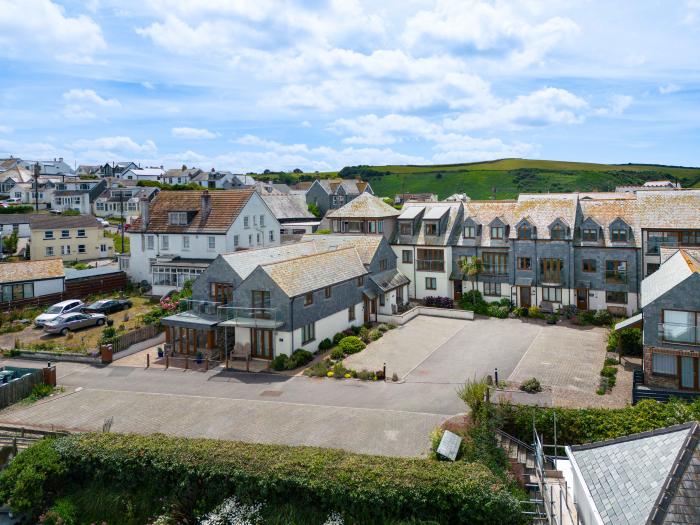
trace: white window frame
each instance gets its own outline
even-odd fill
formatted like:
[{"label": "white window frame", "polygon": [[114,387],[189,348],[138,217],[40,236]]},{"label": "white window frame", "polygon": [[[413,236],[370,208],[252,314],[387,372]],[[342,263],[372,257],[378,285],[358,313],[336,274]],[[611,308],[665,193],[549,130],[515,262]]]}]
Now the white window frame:
[{"label": "white window frame", "polygon": [[162,235],[161,238],[161,249],[166,250],[170,249],[169,248],[169,236],[167,235]]},{"label": "white window frame", "polygon": [[208,236],[207,239],[207,247],[208,251],[214,251],[216,248],[216,237],[214,236]]},{"label": "white window frame", "polygon": [[188,235],[184,235],[182,238],[182,240],[183,250],[188,251],[190,248],[190,238]]},{"label": "white window frame", "polygon": [[306,325],[302,327],[302,344],[306,344],[315,340],[315,322]]}]

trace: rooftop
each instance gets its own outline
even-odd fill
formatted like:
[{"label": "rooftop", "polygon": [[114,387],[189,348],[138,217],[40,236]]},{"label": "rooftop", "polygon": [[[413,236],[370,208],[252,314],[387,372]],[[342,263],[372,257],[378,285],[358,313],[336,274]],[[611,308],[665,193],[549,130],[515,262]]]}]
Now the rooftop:
[{"label": "rooftop", "polygon": [[350,247],[354,247],[357,251],[363,263],[367,265],[371,263],[384,238],[380,236],[339,234],[337,235],[329,234],[325,235],[307,234],[302,237],[302,241],[312,241],[316,248],[317,252],[321,252],[331,250],[336,250]]},{"label": "rooftop", "polygon": [[268,194],[262,193],[261,196],[273,214],[278,220],[293,219],[315,219],[314,215],[308,211],[308,206],[304,195],[300,194]]},{"label": "rooftop", "polygon": [[400,211],[387,204],[381,199],[369,193],[363,193],[339,208],[328,212],[326,217],[333,218],[372,218],[395,217],[401,215]]},{"label": "rooftop", "polygon": [[89,215],[61,215],[35,214],[30,217],[30,230],[46,230],[66,228],[86,228],[93,227],[102,228],[101,224],[96,217]]},{"label": "rooftop", "polygon": [[60,259],[52,259],[36,261],[26,261],[0,264],[0,283],[8,283],[26,281],[31,281],[43,279],[64,277],[64,272],[63,261]]}]

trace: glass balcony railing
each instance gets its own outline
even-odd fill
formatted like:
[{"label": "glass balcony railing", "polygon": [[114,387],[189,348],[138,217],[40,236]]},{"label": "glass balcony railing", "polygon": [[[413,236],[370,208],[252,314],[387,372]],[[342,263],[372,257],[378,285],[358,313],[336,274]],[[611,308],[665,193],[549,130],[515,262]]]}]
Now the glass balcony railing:
[{"label": "glass balcony railing", "polygon": [[213,316],[217,316],[217,310],[221,304],[220,302],[205,301],[188,299],[182,299],[179,304],[178,310],[181,312],[189,312],[196,315]]},{"label": "glass balcony railing", "polygon": [[557,284],[563,284],[563,276],[562,272],[552,272],[546,271],[540,273],[540,280],[542,283]]},{"label": "glass balcony railing", "polygon": [[444,260],[437,260],[417,259],[416,262],[418,271],[427,271],[440,272],[444,271]]},{"label": "glass balcony railing", "polygon": [[498,275],[507,275],[508,273],[507,267],[503,265],[495,265],[483,264],[481,273],[484,275],[489,275],[493,276]]},{"label": "glass balcony railing", "polygon": [[281,313],[277,308],[259,308],[229,307],[222,306],[218,308],[218,315],[220,322],[226,322],[230,325],[256,327],[280,327],[284,322]]},{"label": "glass balcony railing", "polygon": [[682,344],[700,345],[700,327],[698,326],[669,323],[659,323],[659,334],[661,339],[666,342]]},{"label": "glass balcony railing", "polygon": [[649,240],[647,245],[646,254],[649,255],[660,255],[660,248],[676,248],[680,246],[679,242],[675,240],[659,241],[661,240]]},{"label": "glass balcony railing", "polygon": [[605,277],[606,283],[617,284],[627,284],[627,271],[621,271],[605,270]]}]

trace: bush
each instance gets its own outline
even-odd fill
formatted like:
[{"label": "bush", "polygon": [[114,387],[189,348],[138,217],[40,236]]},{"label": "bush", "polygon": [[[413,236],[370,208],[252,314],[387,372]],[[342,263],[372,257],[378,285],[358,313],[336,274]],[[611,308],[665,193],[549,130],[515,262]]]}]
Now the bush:
[{"label": "bush", "polygon": [[517,307],[515,311],[516,315],[523,317],[528,317],[529,315],[529,309],[530,308],[522,306],[524,307]]},{"label": "bush", "polygon": [[581,325],[585,325],[594,324],[595,311],[587,310],[579,312],[578,316],[578,320]]},{"label": "bush", "polygon": [[611,325],[613,321],[613,317],[611,313],[607,310],[601,309],[602,310],[597,310],[593,316],[593,324],[600,326],[604,326]]},{"label": "bush", "polygon": [[641,356],[643,352],[642,335],[641,329],[637,328],[625,328],[617,332],[619,335],[619,345],[622,355],[635,356]]},{"label": "bush", "polygon": [[457,391],[458,397],[470,408],[472,417],[475,421],[479,419],[484,405],[484,399],[489,387],[484,379],[468,379]]},{"label": "bush", "polygon": [[54,389],[50,384],[41,383],[34,386],[28,398],[31,401],[36,401],[43,398],[47,397],[53,393]]},{"label": "bush", "polygon": [[341,363],[343,362],[338,362],[333,366],[332,371],[336,379],[343,379],[345,376],[350,371]]},{"label": "bush", "polygon": [[282,371],[287,369],[289,358],[286,354],[278,354],[272,361],[271,365],[274,370],[278,371]]},{"label": "bush", "polygon": [[570,318],[574,317],[576,311],[576,307],[572,305],[564,305],[560,308],[559,312],[563,317],[567,319],[572,319]]},{"label": "bush", "polygon": [[529,393],[537,393],[542,391],[541,385],[539,381],[534,377],[523,382],[520,386],[520,390]]},{"label": "bush", "polygon": [[391,329],[390,328],[387,324],[382,323],[377,326],[377,330],[378,330],[383,333]]},{"label": "bush", "polygon": [[343,351],[344,354],[349,355],[360,352],[366,348],[366,344],[359,338],[355,336],[349,336],[342,339],[338,347]]},{"label": "bush", "polygon": [[423,299],[423,303],[425,307],[446,308],[454,308],[454,300],[448,297],[432,296],[428,296]]},{"label": "bush", "polygon": [[365,369],[364,369],[359,372],[357,372],[357,378],[364,381],[372,380],[375,378],[374,373],[369,371]]},{"label": "bush", "polygon": [[296,349],[293,353],[289,360],[287,366],[289,370],[303,366],[313,360],[313,353],[304,349]]},{"label": "bush", "polygon": [[339,360],[343,359],[344,355],[343,351],[340,347],[336,347],[331,351],[330,356],[333,360]]},{"label": "bush", "polygon": [[620,338],[620,332],[611,329],[608,333],[606,348],[608,352],[617,352],[619,344]]},{"label": "bush", "polygon": [[329,349],[333,347],[333,342],[328,338],[326,338],[320,342],[318,346],[319,350],[324,351]]},{"label": "bush", "polygon": [[0,214],[18,214],[31,213],[34,211],[34,207],[30,205],[17,205],[13,206],[9,206],[6,208],[0,207]]},{"label": "bush", "polygon": [[358,337],[365,343],[367,343],[370,341],[369,336],[369,330],[367,327],[363,326],[359,329]]},{"label": "bush", "polygon": [[332,342],[334,346],[337,346],[344,337],[346,337],[346,334],[341,332],[334,334]]},{"label": "bush", "polygon": [[528,316],[532,318],[544,319],[545,315],[541,312],[538,306],[533,306],[528,307]]},{"label": "bush", "polygon": [[487,306],[486,313],[489,316],[503,319],[507,318],[510,311],[510,307],[501,305],[499,302],[495,302]]},{"label": "bush", "polygon": [[502,298],[498,301],[499,305],[503,307],[508,308],[509,312],[512,309],[513,305],[512,301],[508,298],[504,297],[505,298]]},{"label": "bush", "polygon": [[305,375],[313,377],[326,377],[330,369],[330,363],[327,359],[316,363],[304,371]]},{"label": "bush", "polygon": [[614,366],[604,366],[601,370],[600,375],[608,378],[615,377],[618,371],[618,369]]},{"label": "bush", "polygon": [[[510,493],[508,485],[482,464],[463,461],[448,463],[412,458],[393,458],[355,454],[339,450],[171,437],[162,435],[144,436],[103,433],[74,435],[34,445],[17,457],[27,456],[23,463],[43,468],[38,452],[49,450],[65,467],[60,476],[45,480],[64,488],[66,475],[82,486],[108,486],[115,492],[123,491],[160,494],[181,505],[188,513],[177,522],[194,522],[193,515],[219,506],[223,498],[234,494],[242,501],[264,501],[271,505],[294,501],[301,505],[316,504],[326,509],[342,509],[350,518],[349,523],[374,523],[419,520],[458,523],[524,523],[518,500]],[[7,493],[21,489],[22,470],[10,467],[0,475]],[[153,506],[163,506],[161,498],[152,498]],[[155,516],[159,509],[151,508],[148,515]],[[145,517],[131,521],[141,523],[148,521]]]},{"label": "bush", "polygon": [[44,515],[40,516],[40,525],[77,525],[77,511],[75,505],[70,500],[64,499],[59,499]]},{"label": "bush", "polygon": [[374,330],[370,330],[368,335],[369,341],[375,341],[382,337],[382,333],[381,331],[377,329],[372,329]]}]

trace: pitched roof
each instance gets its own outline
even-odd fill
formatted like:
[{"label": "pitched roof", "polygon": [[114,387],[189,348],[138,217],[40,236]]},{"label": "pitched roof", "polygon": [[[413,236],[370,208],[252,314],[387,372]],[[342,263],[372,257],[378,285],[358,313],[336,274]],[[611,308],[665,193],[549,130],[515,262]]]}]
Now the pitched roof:
[{"label": "pitched roof", "polygon": [[261,268],[269,275],[288,297],[293,297],[367,274],[356,248],[344,248],[336,250],[301,257],[280,262],[262,265]]},{"label": "pitched roof", "polygon": [[369,279],[376,285],[380,293],[388,292],[396,288],[410,283],[410,280],[396,268],[375,274],[370,275]]},{"label": "pitched roof", "polygon": [[63,261],[59,258],[57,259],[51,259],[36,261],[26,261],[0,264],[0,283],[7,283],[25,281],[32,281],[42,279],[64,277]]},{"label": "pitched roof", "polygon": [[337,179],[318,179],[318,182],[325,191],[330,194],[337,194],[339,188],[343,188],[345,194],[360,194],[364,192],[368,185],[366,182],[350,179],[335,178]]},{"label": "pitched roof", "polygon": [[299,257],[305,255],[309,255],[317,253],[317,247],[313,242],[307,241],[272,247],[253,249],[221,254],[221,258],[232,267],[237,274],[243,279],[247,278],[253,270],[262,264],[278,262]]},{"label": "pitched roof", "polygon": [[[254,193],[253,189],[233,189],[208,192],[207,190],[197,191],[160,191],[149,205],[149,219],[146,232],[175,233],[200,232],[223,233],[227,231]],[[169,224],[168,212],[187,211],[194,212],[194,216],[188,225],[181,226]],[[202,198],[205,194],[209,195],[211,206],[210,212],[207,217],[202,215]],[[137,218],[131,228],[135,231],[140,228],[142,218]]]},{"label": "pitched roof", "polygon": [[308,207],[304,195],[298,194],[270,194],[262,193],[261,196],[273,214],[278,220],[291,219],[314,219],[315,217],[312,213],[308,211]]},{"label": "pitched roof", "polygon": [[307,234],[302,237],[302,241],[312,241],[315,245],[318,252],[341,249],[349,247],[355,247],[364,265],[370,265],[384,238],[382,235],[353,235],[341,234],[335,235],[331,234],[323,235]]},{"label": "pitched roof", "polygon": [[698,483],[700,471],[697,444],[698,424],[694,422],[595,443],[570,447],[569,455],[575,472],[580,475],[585,485],[585,494],[594,507],[602,523],[613,525],[635,525],[649,522],[658,516],[676,514],[679,518],[671,523],[698,523],[700,512]]},{"label": "pitched roof", "polygon": [[640,305],[643,308],[663,295],[684,281],[695,272],[700,273],[700,261],[696,260],[688,251],[680,249],[662,264],[658,270],[648,276],[642,281],[641,288],[641,298]]},{"label": "pitched roof", "polygon": [[[455,242],[458,237],[457,233],[461,230],[461,226],[455,229],[462,215],[462,203],[458,202],[440,202],[436,203],[428,202],[422,203],[409,203],[405,204],[402,210],[401,217],[408,218],[414,217],[422,211],[426,214],[430,213],[434,208],[438,208],[438,213],[442,214],[444,208],[448,208],[449,214],[445,230],[440,236],[426,236],[424,227],[420,224],[418,229],[412,236],[400,235],[400,244],[410,244],[432,246],[444,246]],[[412,209],[417,209],[418,211],[414,213]]]},{"label": "pitched roof", "polygon": [[96,217],[89,215],[61,215],[35,214],[30,217],[29,225],[31,230],[37,230],[69,228],[84,228],[95,227],[102,228],[102,224],[98,221]]},{"label": "pitched roof", "polygon": [[166,172],[161,168],[133,168],[126,171],[130,171],[136,175],[147,176],[161,176]]},{"label": "pitched roof", "polygon": [[387,204],[381,199],[369,193],[362,193],[354,199],[337,209],[328,212],[326,217],[339,218],[373,218],[392,217],[399,216],[402,212]]},{"label": "pitched roof", "polygon": [[33,214],[23,213],[14,213],[10,214],[0,214],[0,225],[19,224],[28,224]]}]

